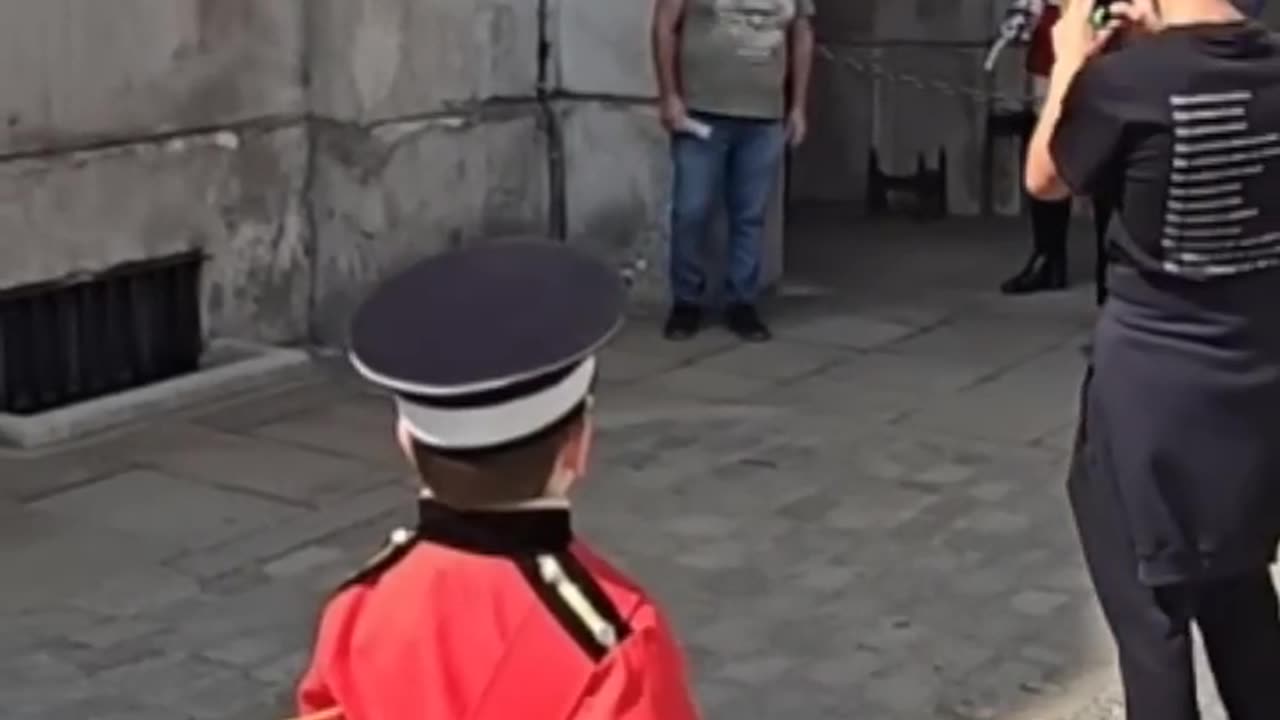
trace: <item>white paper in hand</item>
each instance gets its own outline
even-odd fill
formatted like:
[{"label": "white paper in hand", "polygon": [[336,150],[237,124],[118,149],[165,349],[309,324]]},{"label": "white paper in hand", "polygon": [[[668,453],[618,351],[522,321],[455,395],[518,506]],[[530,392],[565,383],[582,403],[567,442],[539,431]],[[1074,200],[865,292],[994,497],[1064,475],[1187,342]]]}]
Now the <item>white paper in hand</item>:
[{"label": "white paper in hand", "polygon": [[680,131],[694,136],[704,141],[710,139],[712,132],[712,126],[692,118],[686,117],[679,129]]}]

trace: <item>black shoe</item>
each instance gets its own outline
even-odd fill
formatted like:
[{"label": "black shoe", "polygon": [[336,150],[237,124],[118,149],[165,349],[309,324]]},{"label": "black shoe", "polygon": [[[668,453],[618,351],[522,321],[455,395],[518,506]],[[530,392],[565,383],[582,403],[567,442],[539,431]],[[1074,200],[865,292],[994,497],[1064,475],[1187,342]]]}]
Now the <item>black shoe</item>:
[{"label": "black shoe", "polygon": [[760,317],[754,306],[745,304],[737,304],[731,306],[727,309],[725,318],[728,329],[742,340],[749,342],[766,342],[772,339],[772,334],[770,330]]},{"label": "black shoe", "polygon": [[669,340],[677,341],[690,339],[700,331],[702,322],[702,311],[698,306],[689,304],[677,303],[672,308],[664,327],[664,337]]},{"label": "black shoe", "polygon": [[1001,284],[1001,292],[1006,295],[1022,295],[1054,290],[1061,290],[1067,287],[1067,279],[1065,258],[1053,258],[1037,252],[1031,258],[1026,265],[1018,274]]}]

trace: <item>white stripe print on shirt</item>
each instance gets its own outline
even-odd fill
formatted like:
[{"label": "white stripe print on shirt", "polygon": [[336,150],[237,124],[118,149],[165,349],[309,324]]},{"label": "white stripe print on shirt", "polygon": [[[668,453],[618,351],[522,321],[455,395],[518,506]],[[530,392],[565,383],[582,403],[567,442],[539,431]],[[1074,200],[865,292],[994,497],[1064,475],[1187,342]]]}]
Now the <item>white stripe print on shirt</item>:
[{"label": "white stripe print on shirt", "polygon": [[1181,276],[1199,278],[1236,275],[1280,265],[1280,232],[1268,232],[1269,228],[1250,227],[1250,221],[1262,215],[1261,209],[1246,202],[1249,191],[1280,157],[1280,132],[1256,133],[1249,124],[1249,107],[1255,97],[1249,90],[1227,92],[1179,95],[1170,98],[1174,140],[1171,175],[1165,209],[1162,243],[1166,271]]}]

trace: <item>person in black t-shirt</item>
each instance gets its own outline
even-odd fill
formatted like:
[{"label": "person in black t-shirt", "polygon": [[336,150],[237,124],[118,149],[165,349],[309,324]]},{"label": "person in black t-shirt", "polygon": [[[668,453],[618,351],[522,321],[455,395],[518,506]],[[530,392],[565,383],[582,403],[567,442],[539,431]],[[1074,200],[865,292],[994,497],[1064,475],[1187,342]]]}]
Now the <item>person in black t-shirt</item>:
[{"label": "person in black t-shirt", "polygon": [[1129,720],[1194,720],[1197,715],[1190,625],[1198,625],[1226,708],[1233,720],[1280,719],[1280,609],[1269,571],[1280,539],[1280,201],[1280,42],[1226,0],[1148,0],[1112,5],[1113,21],[1099,32],[1091,27],[1092,0],[1072,0],[1054,31],[1057,59],[1044,110],[1029,147],[1025,179],[1030,193],[1044,199],[1101,194],[1115,199],[1116,216],[1109,229],[1110,293],[1095,330],[1069,491],[1083,549],[1099,599],[1116,640]]}]

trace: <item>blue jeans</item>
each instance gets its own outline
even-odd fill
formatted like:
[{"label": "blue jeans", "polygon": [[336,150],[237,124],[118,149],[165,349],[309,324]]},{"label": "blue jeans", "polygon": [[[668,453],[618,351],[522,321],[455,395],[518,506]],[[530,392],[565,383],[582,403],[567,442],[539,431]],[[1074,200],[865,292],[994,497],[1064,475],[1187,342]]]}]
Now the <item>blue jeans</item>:
[{"label": "blue jeans", "polygon": [[782,122],[699,114],[693,117],[711,127],[711,135],[707,140],[679,132],[672,139],[674,174],[671,227],[670,276],[673,299],[677,304],[702,304],[706,291],[706,275],[702,255],[718,200],[723,199],[728,218],[728,237],[725,299],[732,304],[750,304],[756,302],[760,289],[762,243],[768,206],[776,184],[785,145],[785,131]]}]

